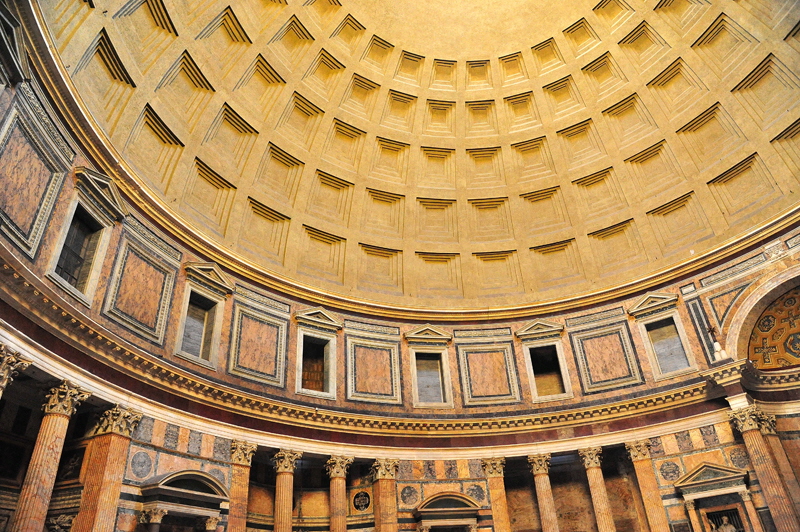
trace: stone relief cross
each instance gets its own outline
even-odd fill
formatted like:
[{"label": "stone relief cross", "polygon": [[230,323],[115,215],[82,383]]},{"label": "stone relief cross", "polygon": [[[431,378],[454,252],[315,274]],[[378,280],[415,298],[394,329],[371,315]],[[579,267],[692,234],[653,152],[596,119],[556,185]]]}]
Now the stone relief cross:
[{"label": "stone relief cross", "polygon": [[800,316],[798,315],[793,314],[791,310],[789,310],[787,314],[788,314],[786,318],[781,318],[781,323],[789,323],[790,328],[794,328],[796,327],[796,323],[799,319],[800,321]]},{"label": "stone relief cross", "polygon": [[762,342],[760,346],[754,348],[754,353],[757,355],[761,355],[764,363],[768,364],[771,363],[771,354],[777,353],[777,346],[767,346],[767,338],[762,338]]}]

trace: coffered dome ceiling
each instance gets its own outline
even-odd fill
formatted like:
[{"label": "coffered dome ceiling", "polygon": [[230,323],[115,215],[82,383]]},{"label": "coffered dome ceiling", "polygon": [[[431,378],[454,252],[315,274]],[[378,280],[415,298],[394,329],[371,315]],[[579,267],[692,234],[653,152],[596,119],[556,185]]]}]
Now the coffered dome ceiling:
[{"label": "coffered dome ceiling", "polygon": [[750,238],[791,222],[797,201],[800,164],[800,7],[796,0],[649,0],[557,1],[263,0],[212,1],[174,0],[64,0],[40,4],[68,87],[90,116],[99,143],[116,155],[122,188],[153,215],[227,267],[279,285],[335,297],[410,308],[473,309],[534,305],[652,283],[737,250]]}]

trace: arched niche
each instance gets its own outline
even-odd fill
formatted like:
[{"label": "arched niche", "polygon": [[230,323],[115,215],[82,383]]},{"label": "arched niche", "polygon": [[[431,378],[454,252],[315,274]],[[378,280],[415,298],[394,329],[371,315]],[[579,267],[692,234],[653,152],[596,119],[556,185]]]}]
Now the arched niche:
[{"label": "arched niche", "polygon": [[445,492],[434,495],[422,502],[413,513],[417,521],[417,529],[421,532],[428,532],[432,529],[436,532],[474,532],[477,528],[479,506],[474,500],[464,494],[453,492]]},{"label": "arched niche", "polygon": [[202,520],[211,519],[219,519],[222,511],[229,501],[229,494],[227,489],[217,478],[203,471],[182,471],[150,478],[140,487],[144,501],[142,509],[143,514],[164,516],[165,522],[173,518],[189,518]]}]

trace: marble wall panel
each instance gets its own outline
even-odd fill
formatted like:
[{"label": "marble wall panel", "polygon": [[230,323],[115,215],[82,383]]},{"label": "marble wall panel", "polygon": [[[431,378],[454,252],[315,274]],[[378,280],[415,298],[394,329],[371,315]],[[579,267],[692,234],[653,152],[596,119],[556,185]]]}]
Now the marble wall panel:
[{"label": "marble wall panel", "polygon": [[515,402],[520,400],[517,371],[514,359],[512,343],[497,343],[495,344],[480,344],[458,345],[458,353],[465,405]]},{"label": "marble wall panel", "polygon": [[399,404],[401,400],[399,356],[399,343],[393,340],[359,337],[347,334],[346,339],[347,365],[347,396],[350,400]]},{"label": "marble wall panel", "polygon": [[253,304],[248,304],[238,299],[234,301],[231,331],[231,340],[229,368],[230,373],[242,376],[280,387],[284,387],[288,336],[288,319],[284,316]]},{"label": "marble wall panel", "polygon": [[593,393],[626,386],[641,384],[643,380],[627,322],[618,322],[569,334],[571,339],[584,393]]}]

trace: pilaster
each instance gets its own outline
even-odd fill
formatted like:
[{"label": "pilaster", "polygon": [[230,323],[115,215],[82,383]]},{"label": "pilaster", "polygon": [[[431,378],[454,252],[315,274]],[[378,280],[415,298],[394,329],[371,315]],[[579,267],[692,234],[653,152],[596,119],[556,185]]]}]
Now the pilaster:
[{"label": "pilaster", "polygon": [[397,522],[396,481],[396,476],[399,466],[399,460],[395,459],[379,458],[374,461],[372,465],[375,528],[376,532],[398,532]]},{"label": "pilaster", "polygon": [[494,532],[510,532],[511,528],[504,482],[504,474],[505,458],[501,457],[495,457],[481,460],[484,471],[488,481],[494,526]]},{"label": "pilaster", "polygon": [[227,528],[227,532],[245,532],[248,506],[250,470],[253,457],[257,449],[257,444],[233,439],[231,443],[231,475],[230,502]]},{"label": "pilaster", "polygon": [[669,530],[669,524],[664,506],[662,502],[657,479],[655,473],[650,453],[651,441],[648,439],[626,443],[626,448],[632,461],[649,526],[652,531]]}]

